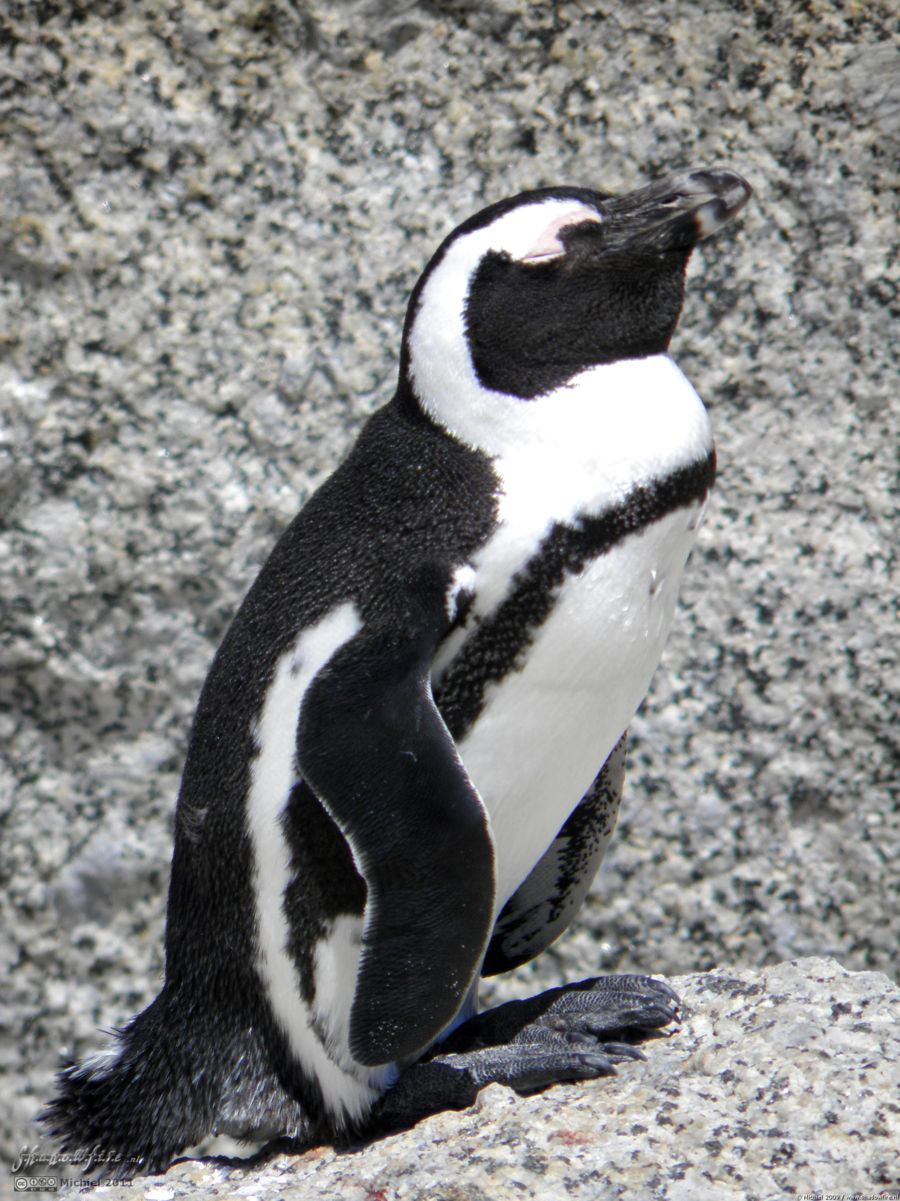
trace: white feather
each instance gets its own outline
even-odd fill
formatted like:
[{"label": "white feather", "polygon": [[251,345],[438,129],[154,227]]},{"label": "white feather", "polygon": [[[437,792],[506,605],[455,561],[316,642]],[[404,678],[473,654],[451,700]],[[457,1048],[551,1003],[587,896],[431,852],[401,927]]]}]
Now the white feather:
[{"label": "white feather", "polygon": [[[501,483],[497,529],[472,560],[476,582],[473,615],[485,616],[502,601],[515,574],[523,568],[554,523],[570,524],[580,515],[596,515],[621,502],[634,487],[648,484],[707,456],[713,445],[711,426],[700,397],[670,357],[661,355],[594,367],[580,374],[571,384],[533,402],[498,396],[498,403],[509,403],[509,444],[492,462]],[[464,631],[456,631],[441,649],[434,665],[438,676],[464,641]],[[512,426],[517,426],[520,437],[512,437]]]},{"label": "white feather", "polygon": [[362,627],[355,605],[348,601],[332,609],[317,624],[302,631],[292,648],[278,660],[255,731],[257,754],[252,763],[247,812],[255,863],[254,883],[257,920],[257,969],[274,1013],[300,1066],[320,1085],[326,1106],[337,1119],[361,1117],[393,1076],[390,1070],[364,1068],[350,1058],[345,1032],[355,988],[360,919],[339,919],[314,951],[316,970],[316,1003],[313,1011],[303,1001],[296,967],[287,950],[289,931],[283,905],[285,891],[291,881],[290,850],[279,820],[299,775],[296,759],[297,724],[304,695],[318,672]]},{"label": "white feather", "polygon": [[489,812],[495,841],[497,866],[497,913],[539,860],[574,807],[578,804],[642,701],[656,667],[673,617],[681,572],[691,548],[699,505],[679,509],[619,543],[564,583],[550,617],[538,630],[523,667],[488,687],[485,704],[477,722],[459,744],[460,756]]}]

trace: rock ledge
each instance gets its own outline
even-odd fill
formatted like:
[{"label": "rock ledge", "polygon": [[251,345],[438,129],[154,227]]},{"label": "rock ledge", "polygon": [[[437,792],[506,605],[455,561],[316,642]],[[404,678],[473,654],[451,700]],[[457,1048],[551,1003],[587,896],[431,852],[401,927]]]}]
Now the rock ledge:
[{"label": "rock ledge", "polygon": [[848,972],[833,960],[809,958],[754,971],[725,968],[673,980],[685,1003],[684,1025],[672,1036],[647,1043],[647,1063],[626,1064],[609,1080],[553,1088],[542,1095],[522,1099],[500,1085],[485,1088],[473,1110],[434,1116],[411,1130],[347,1152],[324,1146],[300,1155],[274,1153],[241,1163],[222,1159],[180,1161],[165,1175],[97,1191],[121,1201],[232,1197],[314,1199],[339,1196],[342,1201],[478,1201],[539,1196],[544,1201],[632,1196],[699,1201],[843,1192],[870,1197],[900,1197],[900,989],[880,972]]}]

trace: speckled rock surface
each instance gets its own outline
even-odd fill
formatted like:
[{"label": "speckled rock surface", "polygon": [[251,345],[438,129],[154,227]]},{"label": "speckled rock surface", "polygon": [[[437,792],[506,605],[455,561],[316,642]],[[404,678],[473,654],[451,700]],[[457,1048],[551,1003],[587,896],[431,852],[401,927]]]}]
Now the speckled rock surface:
[{"label": "speckled rock surface", "polygon": [[898,973],[900,839],[897,599],[900,23],[894,3],[743,5],[718,0],[589,4],[351,2],[9,3],[0,12],[0,810],[2,816],[0,1150],[11,1155],[26,1141],[61,1051],[86,1053],[157,990],[172,811],[192,708],[219,636],[277,533],[344,450],[366,414],[390,393],[406,294],[440,237],[476,207],[524,188],[561,180],[621,190],[674,166],[727,163],[751,179],[757,194],[738,226],[695,254],[674,353],[710,406],[720,453],[720,482],[685,582],[677,629],[637,722],[620,833],[579,924],[554,950],[495,989],[504,997],[612,967],[672,973],[831,954],[847,967]]},{"label": "speckled rock surface", "polygon": [[340,1198],[344,1201],[477,1201],[532,1197],[547,1201],[599,1201],[628,1195],[670,1201],[712,1201],[831,1194],[885,1199],[900,1196],[900,990],[880,973],[848,973],[833,961],[809,959],[757,971],[726,968],[673,981],[687,1005],[684,1023],[674,1035],[646,1043],[647,1061],[623,1065],[614,1077],[584,1085],[560,1086],[525,1099],[496,1084],[486,1088],[470,1111],[440,1114],[403,1133],[345,1151],[323,1146],[297,1155],[273,1147],[248,1163],[215,1159],[179,1161],[165,1175],[97,1191],[97,1197],[121,1200],[174,1201],[177,1197]]}]

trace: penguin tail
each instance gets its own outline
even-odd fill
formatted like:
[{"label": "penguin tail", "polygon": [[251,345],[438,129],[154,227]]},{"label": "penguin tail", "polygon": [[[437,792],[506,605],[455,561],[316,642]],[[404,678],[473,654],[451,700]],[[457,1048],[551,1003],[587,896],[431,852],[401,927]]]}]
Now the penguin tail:
[{"label": "penguin tail", "polygon": [[181,1023],[165,1020],[172,1015],[164,993],[121,1030],[114,1031],[111,1045],[79,1062],[69,1062],[58,1072],[58,1095],[50,1101],[38,1119],[50,1135],[60,1142],[62,1151],[85,1171],[91,1170],[116,1179],[126,1179],[145,1172],[163,1172],[180,1151],[198,1143],[212,1130],[221,1083],[215,1079],[215,1057],[204,1065],[202,1050]]}]

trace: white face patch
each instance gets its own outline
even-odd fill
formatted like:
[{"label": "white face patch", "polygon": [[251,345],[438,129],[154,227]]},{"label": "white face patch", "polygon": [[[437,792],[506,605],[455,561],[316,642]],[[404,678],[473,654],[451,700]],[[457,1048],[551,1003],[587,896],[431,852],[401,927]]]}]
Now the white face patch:
[{"label": "white face patch", "polygon": [[[323,1026],[322,1002],[318,995],[315,1014],[302,1000],[296,968],[286,949],[290,933],[283,907],[284,896],[291,879],[290,851],[280,820],[291,791],[298,780],[296,753],[297,728],[303,697],[315,677],[341,647],[363,628],[354,604],[348,601],[334,608],[316,624],[302,631],[294,644],[278,661],[254,732],[257,754],[252,763],[246,814],[255,863],[254,879],[257,921],[257,970],[273,1011],[299,1064],[321,1087],[325,1104],[337,1120],[361,1118],[392,1076],[390,1069],[365,1069],[351,1059],[346,1042],[346,1022],[355,987],[357,954],[353,929],[342,927],[334,944],[319,947],[314,961],[323,971],[324,996],[339,1007]],[[347,919],[350,925],[361,925],[360,919]]]},{"label": "white face patch", "polygon": [[[589,367],[551,392],[524,400],[483,386],[473,367],[465,326],[465,310],[468,291],[479,263],[488,252],[504,253],[519,260],[555,257],[564,250],[558,234],[568,226],[602,218],[595,210],[575,200],[551,199],[524,205],[452,242],[424,284],[408,339],[410,379],[423,409],[442,427],[468,445],[498,459],[530,458],[529,469],[544,488],[547,468],[571,474],[574,456],[598,462],[600,490],[609,485],[619,488],[621,479],[636,484],[653,478],[674,458],[676,467],[689,460],[701,441],[711,446],[706,418],[696,394],[666,354],[659,354]],[[688,394],[696,413],[685,415],[685,399]]]},{"label": "white face patch", "polygon": [[472,367],[464,326],[464,310],[471,279],[482,258],[491,251],[522,261],[546,240],[549,245],[563,226],[585,220],[585,213],[598,217],[596,211],[572,199],[544,199],[514,209],[493,222],[453,241],[423,287],[409,337],[410,371],[412,383],[421,404],[434,420],[472,446],[491,452],[495,429],[508,423],[509,414],[494,413],[494,400],[503,395],[483,388]]}]

